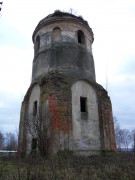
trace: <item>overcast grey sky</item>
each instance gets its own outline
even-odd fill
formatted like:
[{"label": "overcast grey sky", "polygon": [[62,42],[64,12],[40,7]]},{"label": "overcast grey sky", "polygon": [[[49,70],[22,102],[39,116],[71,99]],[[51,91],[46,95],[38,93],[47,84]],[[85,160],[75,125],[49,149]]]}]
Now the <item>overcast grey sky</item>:
[{"label": "overcast grey sky", "polygon": [[108,91],[110,97],[111,97],[113,109],[113,113],[117,118],[122,128],[126,128],[131,129],[135,128],[135,104],[134,106],[135,98],[135,0],[48,0],[3,0],[3,5],[0,18],[0,93],[0,131],[5,132],[15,132],[18,128],[21,104],[21,103],[26,92],[30,84],[31,79],[31,75],[33,55],[32,32],[33,34],[34,29],[40,20],[49,14],[54,12],[54,10],[59,9],[63,11],[69,11],[70,8],[74,9],[74,13],[77,15],[82,15],[88,22],[94,33],[93,53],[95,62],[96,76],[97,82],[106,88],[106,75],[107,73]]}]

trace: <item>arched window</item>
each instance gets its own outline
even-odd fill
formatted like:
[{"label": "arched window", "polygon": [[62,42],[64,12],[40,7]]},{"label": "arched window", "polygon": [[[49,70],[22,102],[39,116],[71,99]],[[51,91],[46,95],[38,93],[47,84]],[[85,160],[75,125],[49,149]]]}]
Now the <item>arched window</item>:
[{"label": "arched window", "polygon": [[55,27],[52,32],[52,41],[55,42],[60,42],[61,40],[61,29],[59,27]]},{"label": "arched window", "polygon": [[40,47],[40,38],[41,37],[37,36],[35,42],[35,51],[37,51]]},{"label": "arched window", "polygon": [[83,44],[85,44],[85,37],[83,31],[79,30],[78,31],[77,33],[78,43]]}]

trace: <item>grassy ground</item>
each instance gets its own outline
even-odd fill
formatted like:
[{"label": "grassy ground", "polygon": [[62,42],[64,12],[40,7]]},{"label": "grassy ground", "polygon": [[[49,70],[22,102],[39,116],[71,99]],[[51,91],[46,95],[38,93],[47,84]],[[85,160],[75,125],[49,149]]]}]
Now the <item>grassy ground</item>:
[{"label": "grassy ground", "polygon": [[75,157],[71,155],[69,156],[62,155],[50,158],[48,160],[38,159],[16,160],[9,160],[5,159],[0,161],[0,180],[135,180],[135,156],[132,154],[118,154],[120,155],[106,156],[92,156],[87,158],[85,157]]}]

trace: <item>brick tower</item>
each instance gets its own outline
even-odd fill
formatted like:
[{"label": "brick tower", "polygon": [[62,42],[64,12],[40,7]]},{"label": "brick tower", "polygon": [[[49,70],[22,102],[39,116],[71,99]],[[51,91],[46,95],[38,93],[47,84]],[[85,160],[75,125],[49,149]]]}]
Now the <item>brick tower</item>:
[{"label": "brick tower", "polygon": [[[96,82],[95,73],[94,61],[92,53],[92,44],[94,39],[92,30],[84,19],[68,13],[64,13],[56,10],[54,13],[49,15],[40,21],[35,29],[32,37],[34,45],[34,55],[32,73],[32,79],[31,84],[26,94],[22,103],[19,132],[19,150],[22,155],[27,155],[36,150],[36,153],[40,152],[40,148],[39,144],[44,144],[42,148],[52,154],[56,153],[60,150],[70,150],[77,154],[85,155],[98,154],[102,151],[106,151],[115,150],[116,146],[115,143],[112,110],[111,102],[106,90]],[[42,138],[39,138],[38,130],[42,135]],[[37,128],[33,122],[37,122],[38,129]]]}]

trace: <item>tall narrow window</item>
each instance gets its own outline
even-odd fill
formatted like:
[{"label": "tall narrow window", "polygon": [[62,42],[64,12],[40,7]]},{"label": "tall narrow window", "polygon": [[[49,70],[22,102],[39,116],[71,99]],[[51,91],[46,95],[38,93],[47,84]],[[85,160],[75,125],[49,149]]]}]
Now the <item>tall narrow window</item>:
[{"label": "tall narrow window", "polygon": [[37,36],[35,42],[35,51],[37,51],[39,49],[40,45],[40,38],[41,37]]},{"label": "tall narrow window", "polygon": [[33,116],[36,116],[37,114],[37,101],[34,101],[33,106]]},{"label": "tall narrow window", "polygon": [[31,150],[36,150],[37,146],[37,139],[35,138],[32,139]]},{"label": "tall narrow window", "polygon": [[87,112],[87,98],[85,97],[80,97],[80,111],[83,112]]},{"label": "tall narrow window", "polygon": [[59,27],[55,27],[52,32],[52,41],[55,42],[60,42],[61,40],[61,29]]},{"label": "tall narrow window", "polygon": [[78,38],[78,43],[83,44],[85,44],[85,39],[83,31],[79,30],[78,30],[77,34]]}]

